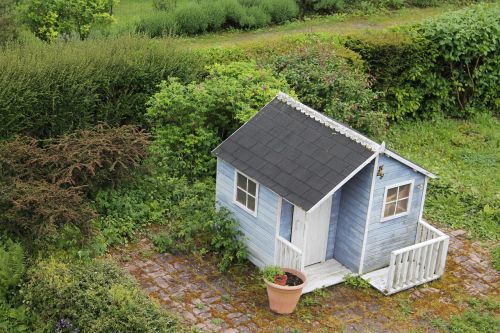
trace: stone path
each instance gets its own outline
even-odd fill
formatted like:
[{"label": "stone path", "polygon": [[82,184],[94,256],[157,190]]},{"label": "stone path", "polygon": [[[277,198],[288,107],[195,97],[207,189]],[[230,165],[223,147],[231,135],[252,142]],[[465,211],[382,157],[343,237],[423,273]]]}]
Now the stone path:
[{"label": "stone path", "polygon": [[[157,254],[146,238],[114,255],[138,282],[167,309],[177,313],[186,324],[201,332],[332,332],[338,331],[357,332],[406,332],[412,329],[422,329],[426,331],[438,331],[430,325],[429,318],[443,318],[447,320],[449,316],[463,311],[461,303],[466,297],[499,296],[500,276],[490,265],[487,252],[477,243],[472,243],[466,239],[463,231],[454,231],[450,233],[450,244],[446,275],[442,279],[386,298],[375,290],[356,290],[344,285],[337,285],[303,297],[295,313],[289,316],[278,316],[269,311],[265,290],[255,268],[251,265],[245,265],[225,274],[220,273],[212,260],[189,255]],[[411,308],[410,314],[404,308]]]}]

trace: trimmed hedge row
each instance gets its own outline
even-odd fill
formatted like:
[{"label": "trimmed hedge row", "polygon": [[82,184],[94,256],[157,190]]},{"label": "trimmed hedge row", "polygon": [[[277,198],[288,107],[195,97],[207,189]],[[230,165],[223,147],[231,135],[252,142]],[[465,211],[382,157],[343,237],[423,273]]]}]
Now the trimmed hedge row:
[{"label": "trimmed hedge row", "polygon": [[163,11],[158,12],[139,21],[136,26],[136,32],[146,34],[151,37],[182,35],[194,35],[210,31],[217,31],[230,28],[253,29],[267,26],[271,24],[280,24],[298,17],[299,9],[295,0],[205,0],[203,1],[191,1],[183,4],[169,12]]},{"label": "trimmed hedge row", "polygon": [[196,77],[203,68],[193,53],[177,49],[173,43],[166,41],[152,41],[146,38],[132,37],[121,37],[89,41],[48,45],[38,42],[12,47],[2,52],[0,59],[0,139],[19,133],[40,137],[50,137],[79,128],[87,128],[99,122],[104,122],[112,126],[128,123],[142,123],[146,100],[156,91],[156,86],[162,81],[173,75],[189,82]]},{"label": "trimmed hedge row", "polygon": [[382,92],[386,95],[381,102],[385,104],[391,119],[400,120],[409,116],[431,117],[439,113],[459,117],[468,117],[479,109],[498,112],[500,105],[500,95],[497,86],[500,79],[500,5],[477,5],[444,16],[429,20],[406,31],[371,34],[347,37],[345,46],[360,54],[366,62],[369,73],[375,78],[374,89]]},{"label": "trimmed hedge row", "polygon": [[27,281],[23,286],[21,291],[24,298],[24,303],[47,323],[47,327],[56,332],[91,332],[95,333],[120,332],[166,332],[180,332],[176,318],[162,310],[159,305],[145,294],[113,263],[103,260],[95,260],[75,261],[68,263],[52,258],[38,262],[28,270]]}]

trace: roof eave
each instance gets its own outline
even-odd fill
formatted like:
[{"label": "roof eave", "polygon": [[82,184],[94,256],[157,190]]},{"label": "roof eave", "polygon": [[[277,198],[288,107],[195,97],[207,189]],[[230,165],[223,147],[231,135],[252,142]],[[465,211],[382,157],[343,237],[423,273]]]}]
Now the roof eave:
[{"label": "roof eave", "polygon": [[384,149],[379,153],[383,153],[406,165],[419,172],[433,179],[436,179],[437,177],[436,175],[423,168],[412,162],[392,151],[388,149]]}]

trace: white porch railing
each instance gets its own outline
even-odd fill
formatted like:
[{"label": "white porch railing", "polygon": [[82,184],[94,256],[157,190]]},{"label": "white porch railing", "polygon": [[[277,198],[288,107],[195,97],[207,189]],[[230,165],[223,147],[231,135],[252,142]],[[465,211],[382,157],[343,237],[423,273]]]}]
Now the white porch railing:
[{"label": "white porch railing", "polygon": [[392,252],[389,266],[386,287],[387,294],[391,294],[417,285],[425,283],[440,277],[444,273],[449,241],[449,237],[423,220],[420,220],[417,229],[416,244],[408,247],[396,250]]},{"label": "white porch railing", "polygon": [[299,248],[280,236],[278,235],[276,245],[276,263],[278,266],[296,269],[299,270],[303,270],[302,263],[302,252]]}]

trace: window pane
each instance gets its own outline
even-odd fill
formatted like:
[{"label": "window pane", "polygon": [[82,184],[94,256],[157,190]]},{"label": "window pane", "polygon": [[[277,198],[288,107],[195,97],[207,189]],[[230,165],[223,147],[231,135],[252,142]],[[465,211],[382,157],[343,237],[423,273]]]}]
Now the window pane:
[{"label": "window pane", "polygon": [[408,199],[405,199],[398,201],[396,210],[396,214],[403,213],[407,211],[408,205]]},{"label": "window pane", "polygon": [[409,197],[409,194],[411,185],[409,184],[405,185],[404,185],[400,187],[399,188],[399,194],[398,199],[407,198]]},{"label": "window pane", "polygon": [[247,190],[251,195],[256,196],[256,183],[250,180],[248,180],[248,190]]},{"label": "window pane", "polygon": [[240,189],[237,189],[236,200],[241,203],[241,204],[246,205],[246,193]]},{"label": "window pane", "polygon": [[255,211],[255,198],[251,196],[248,196],[248,200],[247,207],[248,208],[253,211]]},{"label": "window pane", "polygon": [[246,190],[247,186],[247,178],[244,176],[238,173],[237,176],[237,185],[241,188]]},{"label": "window pane", "polygon": [[392,203],[386,204],[384,212],[384,217],[386,217],[394,215],[395,210],[396,206],[396,203],[394,202]]},{"label": "window pane", "polygon": [[386,202],[395,201],[397,198],[397,194],[398,188],[396,187],[397,188],[392,188],[387,191],[387,195]]}]

